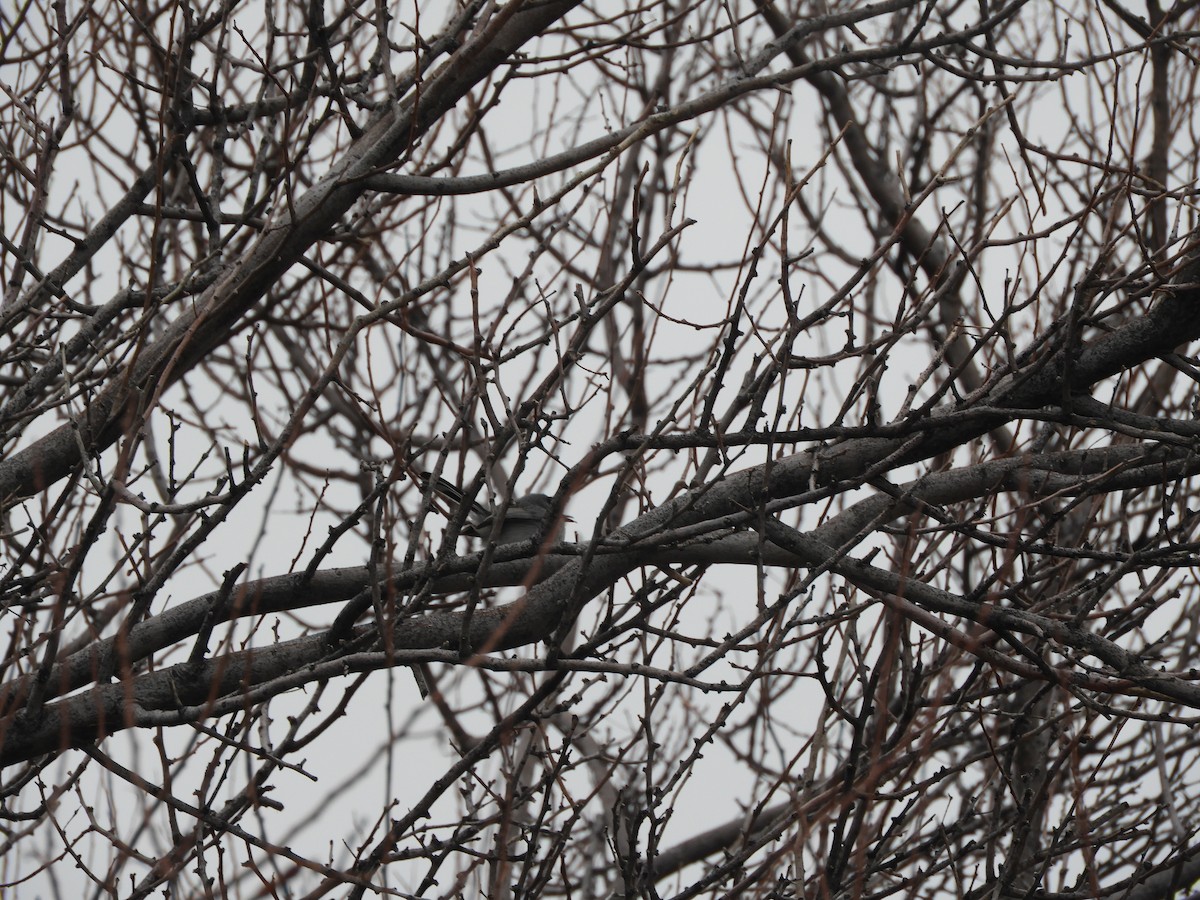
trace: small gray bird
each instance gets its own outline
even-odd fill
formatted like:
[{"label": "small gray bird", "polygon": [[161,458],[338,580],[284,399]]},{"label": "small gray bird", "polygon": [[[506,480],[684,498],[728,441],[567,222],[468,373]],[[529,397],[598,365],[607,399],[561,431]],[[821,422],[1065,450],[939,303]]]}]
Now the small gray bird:
[{"label": "small gray bird", "polygon": [[[552,498],[543,493],[534,493],[513,499],[508,506],[495,541],[497,545],[527,541],[545,534],[551,524],[554,511]],[[492,538],[495,510],[472,500],[468,521],[461,534],[488,539]],[[425,483],[433,482],[433,491],[453,503],[461,505],[466,499],[462,491],[454,484],[441,478],[434,479],[432,473],[422,472],[421,476]],[[568,517],[563,516],[554,537],[556,541],[562,538],[563,526]]]}]

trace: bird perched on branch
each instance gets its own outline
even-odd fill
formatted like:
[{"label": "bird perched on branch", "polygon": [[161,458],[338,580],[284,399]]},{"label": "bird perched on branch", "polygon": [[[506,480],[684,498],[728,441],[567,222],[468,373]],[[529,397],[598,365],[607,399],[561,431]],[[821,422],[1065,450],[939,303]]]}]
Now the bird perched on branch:
[{"label": "bird perched on branch", "polygon": [[[534,493],[514,498],[508,505],[498,531],[494,535],[496,545],[526,541],[544,535],[554,523],[555,513],[552,497],[542,493]],[[467,524],[462,529],[461,534],[492,540],[496,526],[495,519],[499,511],[472,500]],[[443,478],[434,478],[433,473],[422,472],[421,477],[426,486],[432,482],[434,493],[457,505],[463,504],[467,499],[461,489]],[[565,523],[570,517],[560,516],[553,538],[556,542],[561,539]]]}]

